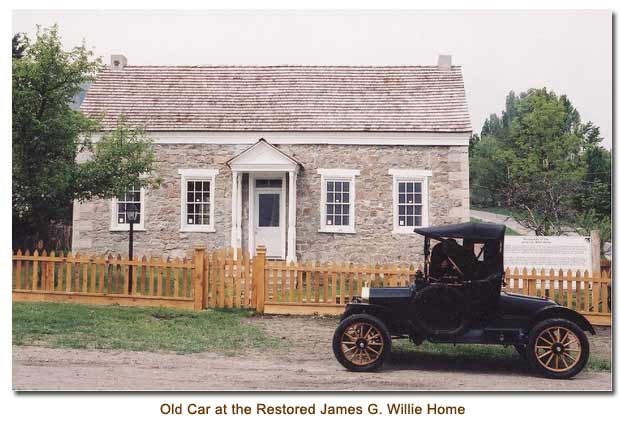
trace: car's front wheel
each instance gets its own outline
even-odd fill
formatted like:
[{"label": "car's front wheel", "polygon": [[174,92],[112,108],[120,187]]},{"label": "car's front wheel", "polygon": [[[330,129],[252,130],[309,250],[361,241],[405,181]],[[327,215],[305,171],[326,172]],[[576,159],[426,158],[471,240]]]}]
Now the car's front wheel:
[{"label": "car's front wheel", "polygon": [[571,321],[563,319],[548,319],[537,324],[531,331],[529,337],[529,342],[526,349],[527,358],[531,366],[546,376],[552,378],[563,379],[575,376],[585,367],[589,357],[589,343],[587,337],[581,328]]},{"label": "car's front wheel", "polygon": [[339,325],[334,334],[332,344],[334,353],[338,361],[346,368],[353,371],[370,371],[378,369],[383,363],[386,357],[391,352],[391,338],[388,330],[384,323],[376,317],[365,314],[356,314],[345,318]]}]

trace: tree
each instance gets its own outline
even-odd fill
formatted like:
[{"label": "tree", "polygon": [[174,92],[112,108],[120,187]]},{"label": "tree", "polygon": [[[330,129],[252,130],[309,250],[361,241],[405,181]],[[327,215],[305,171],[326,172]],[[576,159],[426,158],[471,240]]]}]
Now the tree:
[{"label": "tree", "polygon": [[18,33],[13,36],[12,41],[12,59],[20,59],[23,55],[23,53],[26,47],[27,42],[27,38],[25,34],[21,33]]},{"label": "tree", "polygon": [[[517,210],[513,216],[525,227],[534,231],[539,235],[558,235],[567,230],[569,225],[583,217],[582,212],[599,202],[598,207],[605,209],[606,204],[610,205],[610,197],[603,188],[611,186],[604,181],[589,179],[589,175],[600,173],[603,151],[598,145],[601,140],[598,127],[589,122],[583,125],[578,112],[565,95],[559,96],[543,88],[529,90],[517,96],[511,91],[506,100],[506,108],[501,117],[493,114],[484,122],[480,139],[471,150],[470,172],[472,188],[472,200],[475,204],[488,205],[501,205]],[[600,189],[600,194],[591,195]]]},{"label": "tree", "polygon": [[[118,195],[132,186],[157,185],[154,177],[139,177],[151,173],[153,158],[150,144],[143,131],[129,128],[121,120],[117,130],[105,136],[96,144],[91,143],[91,134],[98,129],[98,122],[71,108],[70,103],[83,84],[93,80],[101,67],[101,61],[82,45],[67,51],[63,50],[57,26],[37,31],[36,40],[31,44],[25,37],[21,58],[13,58],[12,97],[13,101],[12,114],[13,119],[12,132],[13,174],[12,180],[13,230],[14,244],[21,245],[26,239],[45,240],[51,221],[70,222],[73,199],[88,199],[96,197],[109,198]],[[77,163],[78,154],[91,158],[87,161]]]}]

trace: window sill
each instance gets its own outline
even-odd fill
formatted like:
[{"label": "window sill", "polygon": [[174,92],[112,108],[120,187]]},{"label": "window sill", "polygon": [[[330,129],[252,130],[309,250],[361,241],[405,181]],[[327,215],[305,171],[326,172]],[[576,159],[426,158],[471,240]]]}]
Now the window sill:
[{"label": "window sill", "polygon": [[418,228],[424,227],[426,226],[414,226],[416,227],[412,227],[409,229],[395,229],[391,232],[394,234],[408,234],[406,235],[414,234],[418,234],[413,231]]},{"label": "window sill", "polygon": [[203,227],[205,228],[198,227],[194,228],[182,227],[179,231],[183,233],[214,233],[216,232],[215,228],[211,227]]},{"label": "window sill", "polygon": [[356,234],[356,230],[353,228],[332,229],[326,227],[318,230],[319,233],[325,233],[346,234]]},{"label": "window sill", "polygon": [[[113,227],[115,228],[110,228],[109,232],[129,232],[129,228]],[[140,228],[134,227],[133,231],[136,232],[145,232],[146,230],[146,229],[142,227]]]}]

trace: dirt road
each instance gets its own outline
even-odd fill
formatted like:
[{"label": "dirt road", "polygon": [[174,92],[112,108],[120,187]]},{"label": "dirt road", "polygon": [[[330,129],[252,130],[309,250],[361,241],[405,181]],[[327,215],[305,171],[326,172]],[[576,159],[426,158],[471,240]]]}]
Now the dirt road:
[{"label": "dirt road", "polygon": [[[453,361],[447,362],[439,356],[427,357],[419,361],[414,353],[399,353],[378,373],[352,373],[343,369],[332,356],[330,340],[337,321],[329,318],[293,317],[264,317],[248,319],[248,323],[260,325],[270,334],[285,338],[288,346],[272,351],[256,352],[230,357],[209,353],[183,355],[119,351],[100,351],[30,347],[13,347],[13,387],[20,390],[275,390],[547,390],[611,390],[611,372],[584,372],[572,380],[559,381],[536,377],[521,361],[499,362],[482,361],[456,365]],[[605,348],[609,343],[604,342],[594,346]]]}]

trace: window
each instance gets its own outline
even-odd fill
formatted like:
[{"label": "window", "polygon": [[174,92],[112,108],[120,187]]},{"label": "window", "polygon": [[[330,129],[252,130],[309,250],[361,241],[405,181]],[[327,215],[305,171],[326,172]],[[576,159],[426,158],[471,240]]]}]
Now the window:
[{"label": "window", "polygon": [[178,171],[181,176],[181,231],[188,232],[214,232],[214,207],[215,177],[218,173],[218,170],[206,169],[181,169]]},{"label": "window", "polygon": [[134,206],[137,212],[136,217],[136,221],[134,224],[134,230],[144,230],[144,209],[145,190],[143,188],[137,189],[133,188],[111,201],[111,230],[116,231],[124,231],[129,230],[129,224],[127,220],[127,211],[130,206]]},{"label": "window", "polygon": [[394,227],[393,229],[395,233],[412,233],[415,228],[429,225],[428,210],[428,179],[432,174],[431,170],[390,169],[389,174],[393,176],[393,203]]},{"label": "window", "polygon": [[319,169],[318,172],[321,176],[321,221],[319,231],[323,232],[344,233],[355,233],[355,176],[359,175],[359,170],[339,169]]}]

